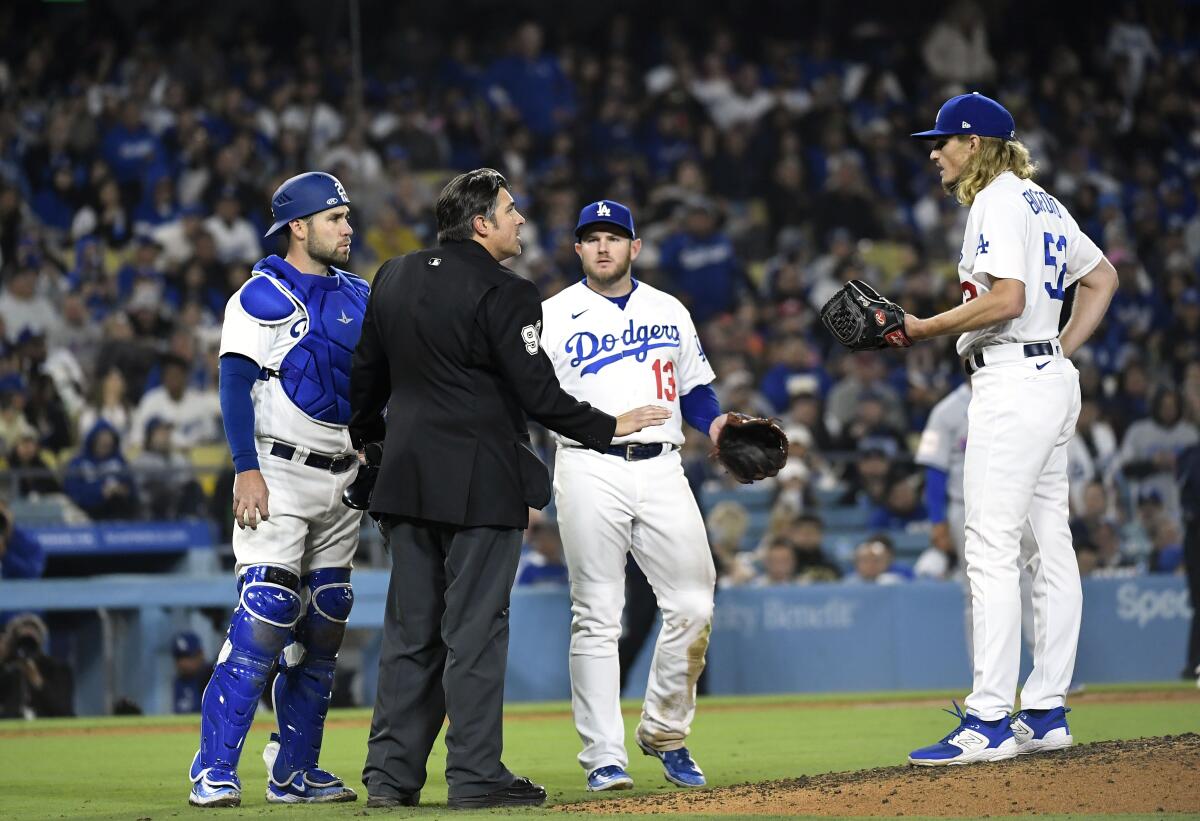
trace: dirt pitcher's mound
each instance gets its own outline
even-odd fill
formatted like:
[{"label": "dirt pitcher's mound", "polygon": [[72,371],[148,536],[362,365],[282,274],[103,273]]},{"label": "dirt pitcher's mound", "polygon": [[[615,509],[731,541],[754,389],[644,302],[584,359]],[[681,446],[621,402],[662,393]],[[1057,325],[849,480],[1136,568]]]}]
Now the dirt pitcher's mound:
[{"label": "dirt pitcher's mound", "polygon": [[1002,762],[938,768],[896,767],[809,776],[793,779],[607,801],[594,801],[562,806],[561,810],[597,813],[720,813],[740,815],[765,814],[835,816],[942,816],[975,817],[1053,813],[1096,813],[1200,812],[1200,734],[1082,744],[1064,751],[1024,757]]}]

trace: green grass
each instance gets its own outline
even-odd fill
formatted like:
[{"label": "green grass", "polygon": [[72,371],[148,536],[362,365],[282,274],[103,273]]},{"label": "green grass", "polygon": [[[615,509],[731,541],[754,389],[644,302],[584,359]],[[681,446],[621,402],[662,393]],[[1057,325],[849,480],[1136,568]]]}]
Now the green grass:
[{"label": "green grass", "polygon": [[[198,724],[194,716],[57,720],[0,723],[0,819],[168,819],[201,812],[188,807],[186,770],[197,745]],[[949,729],[950,718],[928,704],[903,704],[917,698],[950,701],[947,693],[883,693],[701,699],[689,746],[714,785],[785,778],[805,774],[898,765],[910,749],[934,741]],[[583,774],[576,761],[579,744],[565,703],[512,705],[506,725],[506,763],[515,771],[546,785],[552,803],[598,800],[583,789]],[[1164,684],[1093,688],[1077,700],[1070,719],[1077,742],[1200,732],[1200,701],[1090,701],[1088,695],[1154,690],[1177,690],[1191,685]],[[227,818],[289,817],[316,818],[362,816],[362,802],[332,807],[267,807],[262,797],[264,773],[259,755],[273,721],[269,714],[261,714],[247,743],[240,772],[246,785],[241,809],[213,812]],[[321,763],[358,789],[367,736],[368,710],[333,711]],[[430,762],[430,780],[422,794],[424,808],[384,816],[464,819],[512,815],[539,816],[552,810],[451,814],[445,809],[444,748],[439,739]],[[642,756],[631,743],[630,770],[642,795],[675,789],[664,782],[657,761]],[[632,738],[638,704],[628,703],[627,738]]]}]

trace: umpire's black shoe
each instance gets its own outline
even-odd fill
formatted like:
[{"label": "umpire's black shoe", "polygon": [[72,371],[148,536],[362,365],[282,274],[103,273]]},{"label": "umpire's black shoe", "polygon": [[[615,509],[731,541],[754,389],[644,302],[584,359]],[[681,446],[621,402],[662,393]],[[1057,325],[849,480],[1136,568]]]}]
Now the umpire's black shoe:
[{"label": "umpire's black shoe", "polygon": [[419,806],[420,792],[414,794],[402,796],[392,795],[368,795],[368,799],[365,805],[367,809],[384,809],[404,807],[414,807]]},{"label": "umpire's black shoe", "polygon": [[524,777],[516,777],[511,785],[477,796],[450,798],[448,802],[449,809],[471,809],[513,806],[539,806],[544,803],[547,796],[545,789]]}]

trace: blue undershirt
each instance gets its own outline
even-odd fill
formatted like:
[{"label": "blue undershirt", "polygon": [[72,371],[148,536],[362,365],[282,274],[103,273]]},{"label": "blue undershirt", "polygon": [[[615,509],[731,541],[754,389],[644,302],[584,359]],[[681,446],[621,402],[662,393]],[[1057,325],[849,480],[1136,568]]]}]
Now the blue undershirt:
[{"label": "blue undershirt", "polygon": [[946,500],[947,472],[933,467],[926,467],[925,476],[925,500],[930,522],[936,524],[946,522]]},{"label": "blue undershirt", "polygon": [[[707,436],[714,419],[721,414],[719,401],[710,383],[694,388],[680,399],[681,412],[685,420],[693,427]],[[602,295],[623,310],[638,285],[638,281],[631,277],[632,288],[624,295],[617,297]],[[585,277],[582,282],[590,288]]]},{"label": "blue undershirt", "polygon": [[260,469],[254,438],[254,413],[251,391],[260,374],[259,366],[246,357],[235,354],[226,354],[219,359],[219,394],[225,432],[236,473]]}]

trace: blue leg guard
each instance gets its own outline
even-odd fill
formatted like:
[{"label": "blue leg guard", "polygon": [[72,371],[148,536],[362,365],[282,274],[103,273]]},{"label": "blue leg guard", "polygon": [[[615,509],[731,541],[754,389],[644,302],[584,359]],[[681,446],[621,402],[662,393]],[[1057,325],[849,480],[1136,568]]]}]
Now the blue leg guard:
[{"label": "blue leg guard", "polygon": [[298,592],[301,581],[294,573],[275,566],[256,565],[248,568],[238,582],[240,598],[232,617],[226,640],[210,681],[202,697],[200,749],[192,765],[191,776],[193,782],[229,783],[240,789],[236,774],[239,757],[267,678],[281,650],[285,646],[300,615],[302,603]]},{"label": "blue leg guard", "polygon": [[303,581],[310,595],[307,610],[297,626],[294,643],[283,649],[280,673],[275,680],[273,696],[279,729],[278,737],[279,749],[271,765],[269,792],[279,793],[278,801],[288,792],[300,792],[309,800],[352,800],[352,794],[338,778],[317,767],[331,694],[336,661],[353,603],[349,568],[324,568],[310,572]]}]

